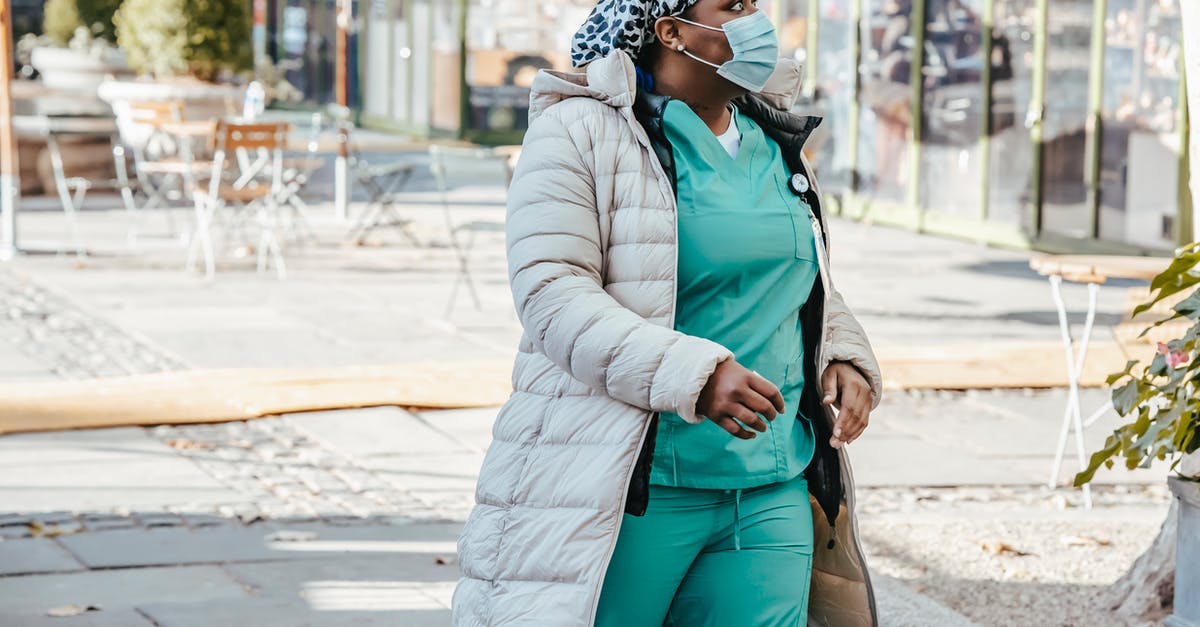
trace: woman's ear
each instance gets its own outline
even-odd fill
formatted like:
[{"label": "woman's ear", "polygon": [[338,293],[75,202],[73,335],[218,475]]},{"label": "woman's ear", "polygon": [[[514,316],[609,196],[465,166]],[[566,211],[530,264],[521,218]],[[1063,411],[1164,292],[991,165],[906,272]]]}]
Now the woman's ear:
[{"label": "woman's ear", "polygon": [[657,19],[655,23],[654,30],[656,38],[660,43],[664,49],[679,50],[679,46],[686,45],[679,31],[677,21],[665,16]]}]

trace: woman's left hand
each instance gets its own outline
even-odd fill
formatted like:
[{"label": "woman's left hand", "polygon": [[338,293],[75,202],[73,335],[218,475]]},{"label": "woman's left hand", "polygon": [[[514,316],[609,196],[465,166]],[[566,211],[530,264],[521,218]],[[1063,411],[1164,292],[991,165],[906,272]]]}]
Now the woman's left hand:
[{"label": "woman's left hand", "polygon": [[833,435],[830,441],[831,446],[836,449],[857,439],[867,427],[872,403],[872,394],[868,382],[855,366],[848,362],[835,361],[829,364],[822,375],[822,388],[826,392],[821,404],[834,406],[839,410],[835,422]]}]

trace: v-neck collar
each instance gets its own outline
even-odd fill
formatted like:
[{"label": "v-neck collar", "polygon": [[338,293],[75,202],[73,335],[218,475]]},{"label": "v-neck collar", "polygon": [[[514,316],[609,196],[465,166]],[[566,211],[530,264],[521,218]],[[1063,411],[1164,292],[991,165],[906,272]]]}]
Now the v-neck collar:
[{"label": "v-neck collar", "polygon": [[[744,115],[739,118],[739,110],[732,102],[731,124],[736,124],[741,136],[741,144],[736,157],[731,156],[707,124],[683,101],[671,99],[664,110],[663,117],[664,129],[669,135],[673,129],[684,138],[684,143],[714,170],[734,168],[740,174],[748,173],[748,168],[761,144],[762,132],[754,122]],[[671,142],[676,151],[681,147],[678,142]]]}]

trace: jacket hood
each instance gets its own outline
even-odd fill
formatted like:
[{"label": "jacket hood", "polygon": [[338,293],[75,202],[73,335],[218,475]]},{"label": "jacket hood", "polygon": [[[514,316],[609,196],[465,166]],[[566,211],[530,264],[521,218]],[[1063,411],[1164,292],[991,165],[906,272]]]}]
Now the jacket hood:
[{"label": "jacket hood", "polygon": [[[617,108],[632,107],[637,93],[636,71],[631,57],[625,51],[617,50],[609,55],[591,62],[582,68],[583,72],[567,72],[542,69],[535,77],[531,88],[530,105],[528,115],[531,122],[552,105],[571,97],[589,97]],[[798,97],[803,78],[801,65],[793,59],[781,58],[767,84],[758,95],[773,107],[782,111],[789,111]]]}]

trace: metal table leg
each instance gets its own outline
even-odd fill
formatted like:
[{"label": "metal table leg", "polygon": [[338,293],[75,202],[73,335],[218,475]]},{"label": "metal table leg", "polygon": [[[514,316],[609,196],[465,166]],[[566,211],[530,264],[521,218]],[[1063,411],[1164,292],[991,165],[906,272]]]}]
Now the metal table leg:
[{"label": "metal table leg", "polygon": [[[1065,410],[1052,471],[1048,486],[1053,488],[1057,485],[1069,433],[1074,427],[1076,448],[1081,471],[1087,467],[1087,458],[1083,436],[1084,426],[1081,415],[1079,391],[1079,384],[1086,358],[1089,341],[1093,332],[1099,286],[1095,283],[1088,283],[1089,298],[1087,314],[1078,352],[1074,351],[1069,322],[1061,291],[1062,275],[1050,275],[1049,280],[1051,285],[1053,298],[1057,308],[1065,354],[1068,377],[1068,401]],[[1089,485],[1083,487],[1085,507],[1090,509],[1093,505]],[[1103,413],[1099,412],[1088,419],[1090,425]]]},{"label": "metal table leg", "polygon": [[77,257],[84,258],[87,254],[83,247],[78,228],[77,219],[77,211],[81,209],[91,182],[79,177],[68,179],[65,174],[64,164],[61,151],[54,133],[50,131],[47,135],[47,145],[56,186],[58,194],[66,216],[72,245],[75,249]]}]

